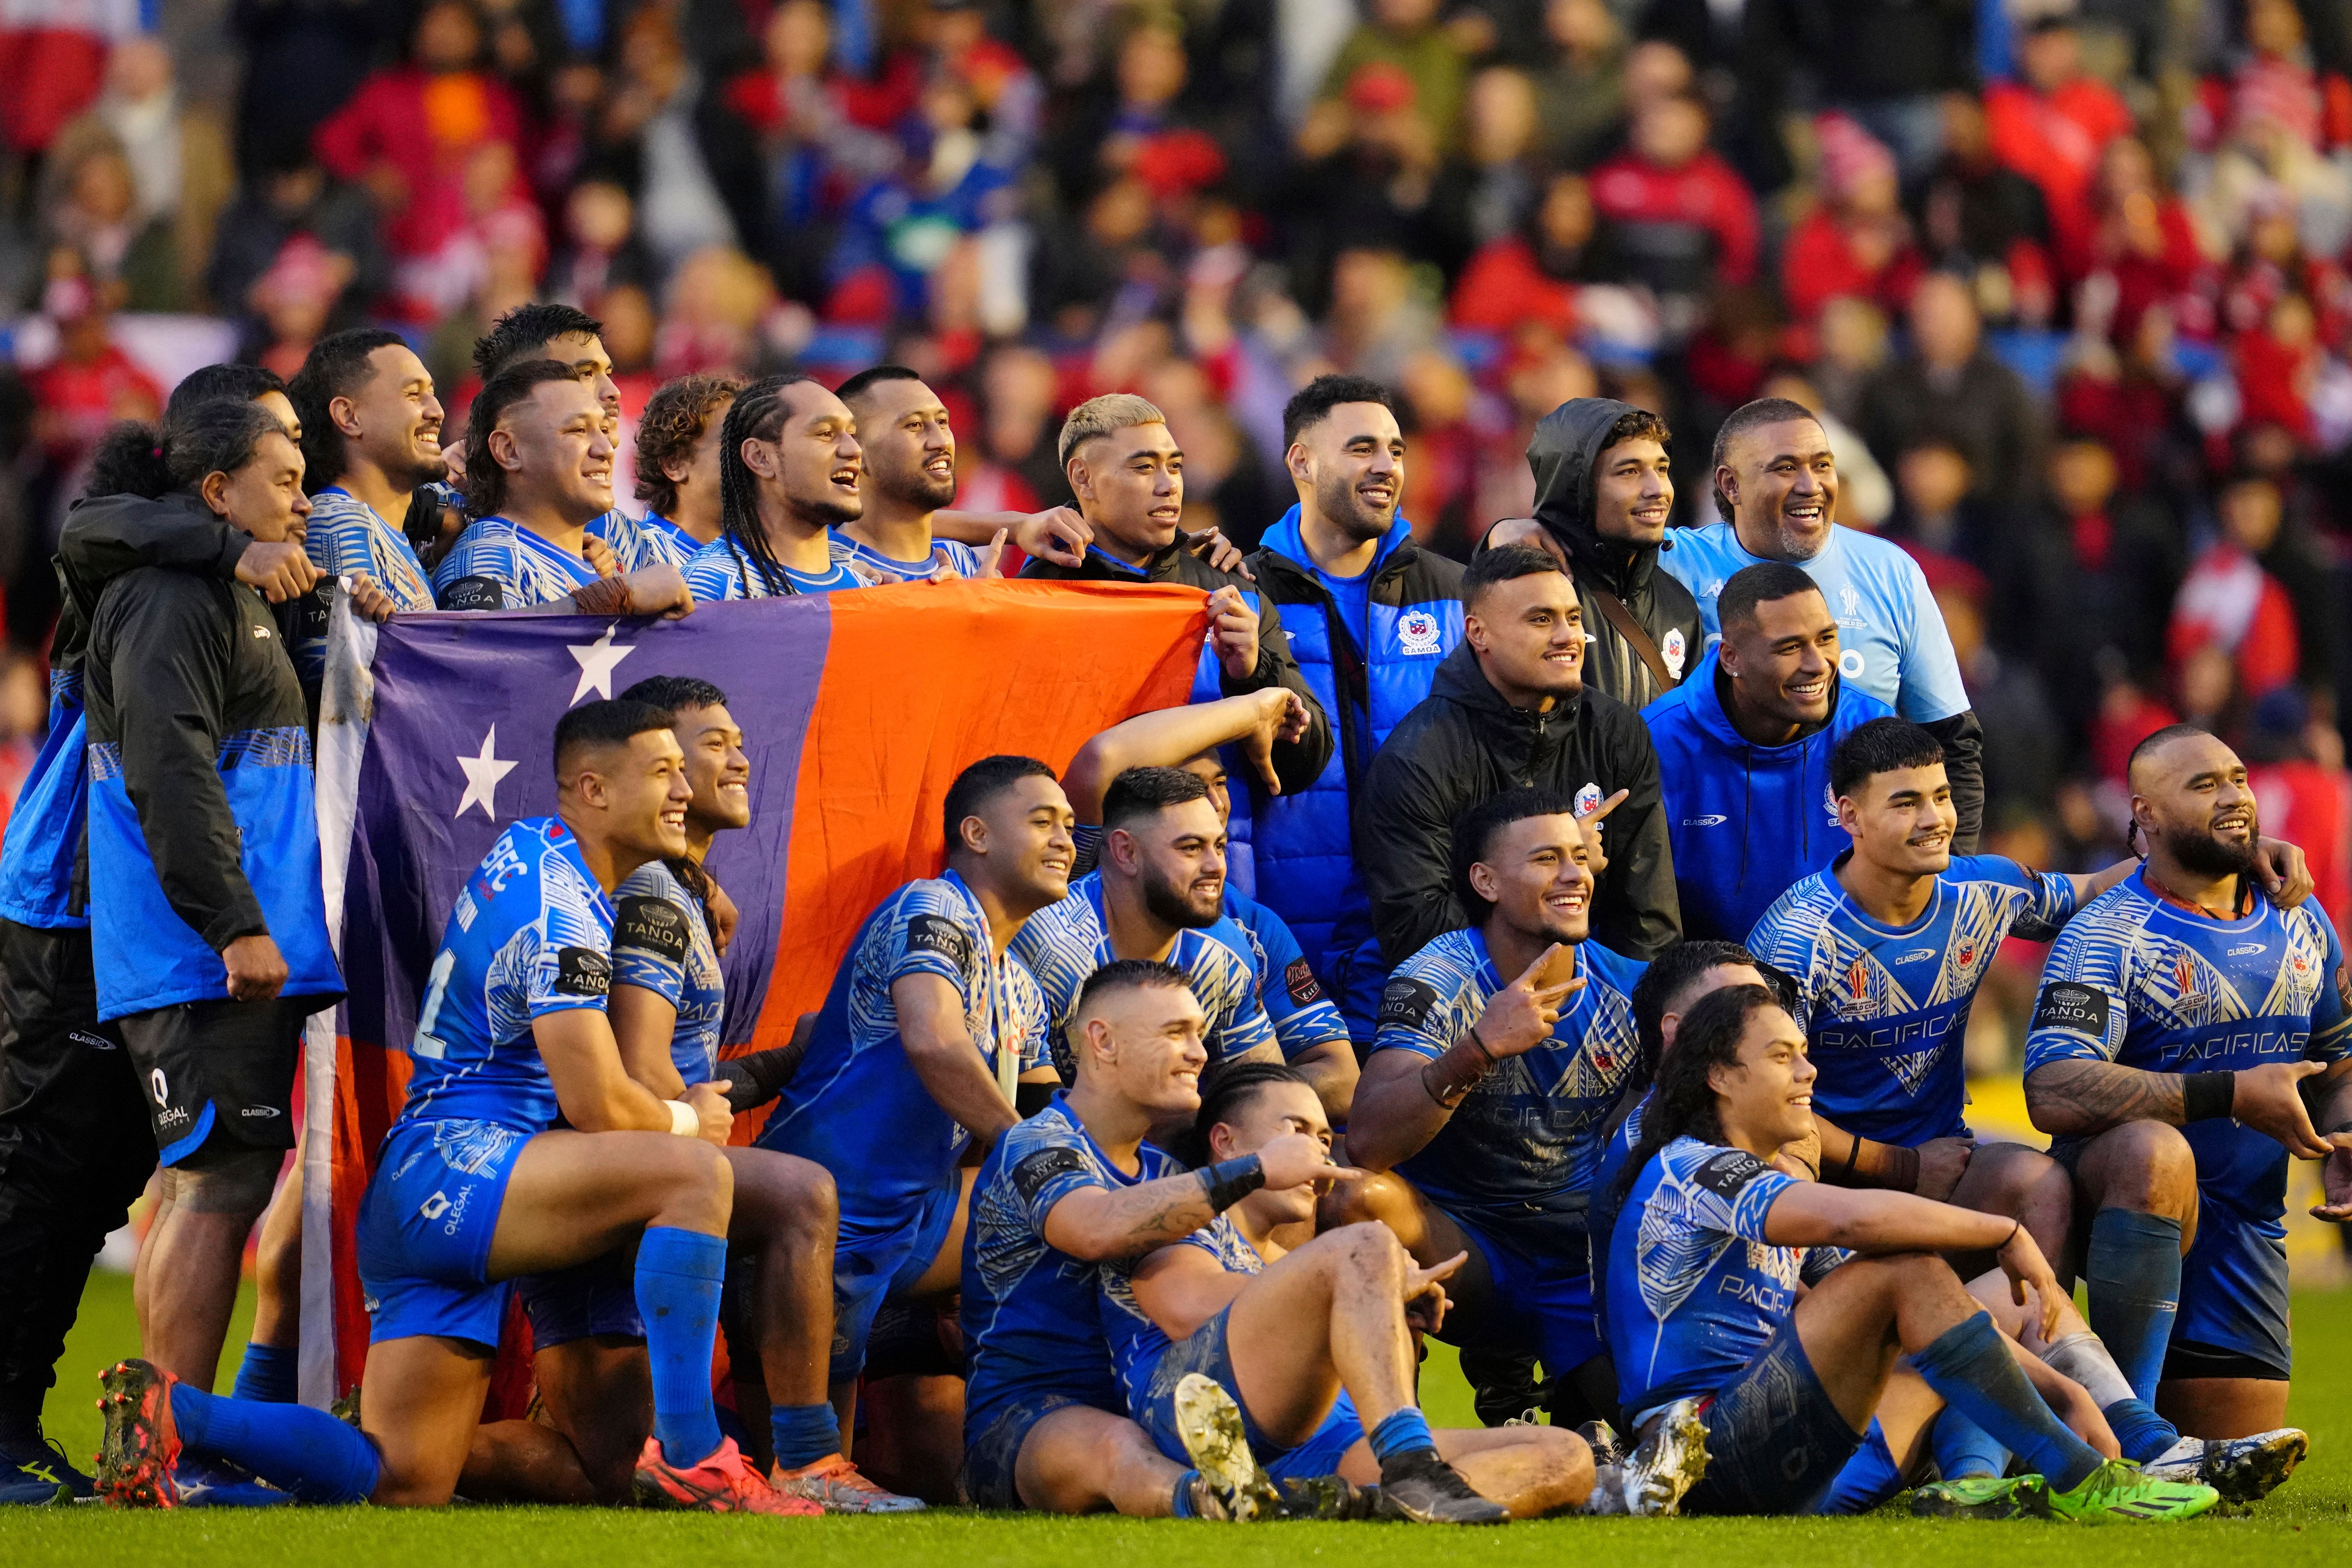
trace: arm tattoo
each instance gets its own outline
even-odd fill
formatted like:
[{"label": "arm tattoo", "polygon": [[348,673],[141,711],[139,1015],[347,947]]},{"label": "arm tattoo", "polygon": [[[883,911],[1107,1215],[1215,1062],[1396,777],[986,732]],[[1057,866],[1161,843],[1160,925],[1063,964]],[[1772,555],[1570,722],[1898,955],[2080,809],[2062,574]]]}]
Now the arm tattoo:
[{"label": "arm tattoo", "polygon": [[2095,1134],[2132,1120],[2152,1120],[2178,1126],[2183,1120],[2183,1079],[2178,1075],[2150,1073],[2102,1061],[2071,1059],[2050,1062],[2036,1069],[2028,1081],[2029,1110],[2035,1127],[2046,1132],[2063,1134]]}]

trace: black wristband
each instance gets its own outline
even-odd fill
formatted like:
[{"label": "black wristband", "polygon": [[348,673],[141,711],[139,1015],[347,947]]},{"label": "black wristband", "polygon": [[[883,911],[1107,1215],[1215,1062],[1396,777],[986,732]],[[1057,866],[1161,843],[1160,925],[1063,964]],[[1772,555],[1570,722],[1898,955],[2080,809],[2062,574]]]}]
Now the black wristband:
[{"label": "black wristband", "polygon": [[2227,1071],[2188,1073],[2183,1079],[2183,1122],[2187,1123],[2230,1117],[2233,1113],[2235,1073]]},{"label": "black wristband", "polygon": [[1199,1172],[1213,1211],[1221,1213],[1265,1184],[1265,1178],[1259,1155],[1253,1153],[1207,1166]]}]

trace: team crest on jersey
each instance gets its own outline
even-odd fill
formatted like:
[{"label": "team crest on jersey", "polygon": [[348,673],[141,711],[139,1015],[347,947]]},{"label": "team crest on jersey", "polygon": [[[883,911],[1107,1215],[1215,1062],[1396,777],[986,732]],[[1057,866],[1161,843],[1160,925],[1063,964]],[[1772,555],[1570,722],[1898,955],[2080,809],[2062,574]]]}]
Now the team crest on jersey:
[{"label": "team crest on jersey", "polygon": [[1956,954],[1958,964],[1964,969],[1973,966],[1977,953],[1977,948],[1974,939],[1965,940],[1958,948]]},{"label": "team crest on jersey", "polygon": [[1402,614],[1397,624],[1402,652],[1415,655],[1435,653],[1441,651],[1442,637],[1440,624],[1435,615],[1426,610],[1415,609]]},{"label": "team crest on jersey", "polygon": [[1574,799],[1574,810],[1579,816],[1589,816],[1599,808],[1602,796],[1597,783],[1589,782],[1577,791]]},{"label": "team crest on jersey", "polygon": [[1686,657],[1686,645],[1684,634],[1679,627],[1669,629],[1661,642],[1660,650],[1662,659],[1670,676],[1678,681],[1682,679]]}]

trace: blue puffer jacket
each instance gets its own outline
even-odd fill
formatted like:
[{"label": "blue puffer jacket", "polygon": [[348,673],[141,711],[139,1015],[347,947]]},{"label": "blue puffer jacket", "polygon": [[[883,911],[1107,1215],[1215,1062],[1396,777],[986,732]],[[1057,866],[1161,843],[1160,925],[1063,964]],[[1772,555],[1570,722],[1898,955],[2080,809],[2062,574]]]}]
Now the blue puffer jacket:
[{"label": "blue puffer jacket", "polygon": [[1737,731],[1722,708],[1717,649],[1710,648],[1687,680],[1642,710],[1657,753],[1685,936],[1743,942],[1766,910],[1795,882],[1827,867],[1852,844],[1838,822],[1830,784],[1830,757],[1842,738],[1865,721],[1893,714],[1888,706],[1834,676],[1830,714],[1824,723],[1778,747],[1751,743]]},{"label": "blue puffer jacket", "polygon": [[1255,802],[1254,847],[1258,900],[1275,910],[1290,927],[1313,967],[1352,1017],[1371,1018],[1381,976],[1366,979],[1372,994],[1363,1007],[1347,1007],[1347,980],[1334,966],[1372,936],[1369,905],[1357,876],[1349,835],[1354,789],[1373,754],[1400,721],[1428,696],[1437,667],[1463,637],[1462,566],[1413,543],[1408,522],[1400,517],[1376,549],[1370,592],[1369,649],[1357,649],[1329,594],[1311,571],[1296,504],[1268,532],[1249,563],[1264,594],[1280,605],[1299,668],[1334,723],[1336,753],[1307,790]]}]

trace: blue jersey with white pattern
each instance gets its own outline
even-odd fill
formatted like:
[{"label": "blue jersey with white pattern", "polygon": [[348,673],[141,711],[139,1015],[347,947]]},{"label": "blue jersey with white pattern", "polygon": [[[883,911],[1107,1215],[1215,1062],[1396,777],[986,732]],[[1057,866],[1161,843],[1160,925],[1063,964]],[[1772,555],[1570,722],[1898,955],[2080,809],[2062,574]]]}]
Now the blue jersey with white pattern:
[{"label": "blue jersey with white pattern", "polygon": [[682,570],[687,584],[697,604],[826,593],[865,586],[849,566],[836,560],[824,573],[813,574],[786,567],[766,567],[725,533],[698,551]]},{"label": "blue jersey with white pattern", "polygon": [[961,1321],[967,1348],[966,1433],[980,1433],[1008,1404],[1059,1394],[1120,1415],[1126,1411],[1105,1335],[1099,1277],[1102,1267],[1053,1248],[1044,1237],[1047,1215],[1061,1200],[1089,1186],[1117,1191],[1184,1171],[1175,1157],[1148,1143],[1140,1147],[1135,1173],[1119,1170],[1067,1107],[1066,1092],[1057,1092],[1046,1109],[1007,1131],[983,1163],[974,1184],[963,1255]]},{"label": "blue jersey with white pattern", "polygon": [[[1076,1058],[1065,1036],[1084,983],[1096,970],[1115,961],[1103,910],[1102,874],[1096,872],[1074,881],[1066,898],[1030,917],[1011,949],[1035,978],[1044,1000],[1052,1058],[1066,1085],[1075,1080]],[[1227,915],[1208,927],[1179,931],[1166,962],[1185,973],[1208,1021],[1203,1039],[1212,1064],[1276,1042],[1276,1035],[1258,991],[1258,972],[1248,936]]]},{"label": "blue jersey with white pattern", "polygon": [[[1833,524],[1819,554],[1796,563],[1820,585],[1840,630],[1840,674],[1849,682],[1916,722],[1929,723],[1966,711],[1970,705],[1945,622],[1916,561],[1891,540]],[[1710,648],[1722,637],[1717,603],[1723,585],[1736,572],[1765,562],[1741,546],[1732,524],[1718,522],[1697,528],[1674,530],[1658,563],[1692,590]]]},{"label": "blue jersey with white pattern", "polygon": [[1608,1270],[1610,1248],[1622,1205],[1617,1193],[1622,1171],[1639,1142],[1643,1114],[1653,1097],[1646,1091],[1614,1131],[1605,1138],[1593,1179],[1588,1220],[1588,1251],[1595,1330],[1605,1345],[1608,1340]]},{"label": "blue jersey with white pattern", "polygon": [[[1574,948],[1584,987],[1571,995],[1549,1040],[1523,1055],[1504,1058],[1468,1092],[1443,1129],[1396,1171],[1433,1202],[1542,1254],[1583,1258],[1587,1204],[1600,1153],[1600,1134],[1640,1056],[1630,995],[1645,966],[1587,940]],[[1372,1053],[1397,1048],[1434,1059],[1465,1036],[1493,995],[1517,977],[1498,974],[1480,931],[1445,932],[1397,968],[1382,994]]]},{"label": "blue jersey with white pattern", "polygon": [[[364,573],[382,587],[401,613],[428,612],[437,607],[431,583],[406,535],[347,490],[331,485],[311,496],[311,510],[305,522],[304,546],[310,561],[329,577]],[[327,639],[322,634],[302,636],[289,642],[289,652],[302,680],[315,684],[322,679]]]},{"label": "blue jersey with white pattern", "polygon": [[1875,921],[1848,897],[1836,874],[1838,863],[1797,883],[1767,911],[1748,940],[1748,950],[1797,981],[1796,1022],[1807,1030],[1809,1054],[1818,1071],[1814,1108],[1843,1130],[1908,1148],[1938,1137],[1966,1135],[1963,1047],[1972,1001],[2001,942],[2011,931],[2030,941],[2048,941],[2074,911],[2074,884],[2063,875],[2033,872],[2001,856],[1958,857],[1935,879],[1927,908],[1916,921],[1899,930]]},{"label": "blue jersey with white pattern", "polygon": [[1833,1247],[1798,1248],[1769,1243],[1764,1230],[1771,1204],[1795,1182],[1752,1154],[1684,1136],[1666,1145],[1635,1180],[1615,1227],[1608,1279],[1607,1331],[1625,1410],[1637,1425],[1654,1410],[1679,1398],[1705,1396],[1723,1387],[1762,1351],[1795,1306],[1798,1284],[1818,1280],[1847,1256]]},{"label": "blue jersey with white pattern", "polygon": [[565,548],[503,517],[492,516],[478,520],[467,527],[432,574],[437,605],[446,610],[520,609],[557,602],[599,579],[583,554]]},{"label": "blue jersey with white pattern", "polygon": [[864,586],[880,586],[908,583],[977,579],[983,574],[979,559],[972,548],[956,541],[934,539],[929,555],[919,561],[905,561],[888,555],[836,530],[831,535],[830,558],[837,565],[846,566]]},{"label": "blue jersey with white pattern", "polygon": [[1286,1061],[1294,1061],[1308,1051],[1334,1043],[1346,1045],[1349,1038],[1344,1016],[1324,992],[1296,936],[1281,916],[1228,885],[1223,896],[1224,912],[1248,940],[1261,1002]]},{"label": "blue jersey with white pattern", "polygon": [[[1150,1319],[1134,1297],[1132,1276],[1142,1257],[1108,1262],[1100,1266],[1101,1323],[1110,1352],[1114,1372],[1130,1412],[1147,1402],[1155,1367],[1171,1342],[1168,1333]],[[1265,1261],[1225,1214],[1220,1214],[1210,1225],[1171,1245],[1196,1248],[1207,1254],[1227,1273],[1255,1276],[1264,1272]]]},{"label": "blue jersey with white pattern", "polygon": [[[2315,900],[2284,911],[2253,890],[2251,914],[2221,921],[2164,899],[2147,883],[2144,868],[2082,909],[2062,932],[2046,961],[2026,1045],[2025,1075],[2058,1059],[2092,1059],[2163,1074],[2244,1070],[2271,1061],[2340,1061],[2352,1048],[2352,979],[2337,933]],[[2284,1210],[2288,1156],[2278,1142],[2231,1118],[2196,1121],[2179,1130],[2194,1152],[2201,1197],[2278,1237]]]},{"label": "blue jersey with white pattern", "polygon": [[642,519],[634,519],[616,508],[589,522],[586,532],[605,542],[625,573],[656,564],[684,566],[702,547],[702,543],[677,523],[650,511]]},{"label": "blue jersey with white pattern", "polygon": [[759,1144],[816,1161],[834,1174],[843,1215],[870,1226],[887,1226],[911,1214],[923,1198],[952,1181],[971,1135],[934,1100],[908,1060],[892,995],[892,985],[908,975],[934,974],[952,984],[963,1005],[965,1024],[984,1068],[994,1077],[1001,1050],[1014,1053],[1024,1072],[1045,1065],[1045,1019],[1035,982],[1013,954],[996,960],[987,921],[971,889],[951,869],[939,879],[911,881],[886,899],[869,916],[839,967],[810,1039],[805,1058],[772,1114]]},{"label": "blue jersey with white pattern", "polygon": [[701,902],[683,886],[667,865],[656,859],[640,868],[616,889],[613,952],[613,984],[636,986],[658,995],[677,1010],[671,1048],[674,1064],[686,1086],[713,1080],[724,1015],[725,985]]},{"label": "blue jersey with white pattern", "polygon": [[503,832],[459,890],[420,1006],[407,1099],[399,1121],[473,1119],[534,1134],[551,1126],[560,1115],[554,1088],[531,1031],[533,1019],[565,1011],[605,1007],[611,978],[614,908],[583,861],[574,835],[555,816],[520,820]]}]

